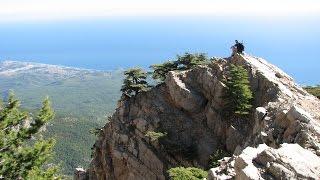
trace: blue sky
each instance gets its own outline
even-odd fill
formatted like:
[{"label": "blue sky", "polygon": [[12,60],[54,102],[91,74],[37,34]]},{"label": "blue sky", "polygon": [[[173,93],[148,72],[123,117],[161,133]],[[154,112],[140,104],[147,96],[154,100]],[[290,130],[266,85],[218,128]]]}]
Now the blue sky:
[{"label": "blue sky", "polygon": [[320,84],[317,72],[320,72],[318,49],[320,38],[320,1],[316,0],[270,0],[266,1],[248,0],[226,0],[222,1],[206,0],[137,0],[133,1],[116,0],[8,0],[0,0],[0,60],[13,60],[30,61],[98,69],[113,69],[121,67],[127,68],[134,66],[147,67],[152,64],[175,58],[176,54],[187,52],[204,52],[211,56],[220,56],[224,57],[230,55],[230,47],[235,39],[244,40],[248,53],[265,58],[283,69],[296,79],[300,84]]}]

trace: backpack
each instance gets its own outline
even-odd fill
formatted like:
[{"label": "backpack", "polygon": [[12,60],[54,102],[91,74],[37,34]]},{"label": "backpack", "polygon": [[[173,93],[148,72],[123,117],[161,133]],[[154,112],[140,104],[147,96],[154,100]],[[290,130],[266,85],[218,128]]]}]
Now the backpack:
[{"label": "backpack", "polygon": [[244,47],[243,43],[238,43],[237,47],[237,51],[240,53],[242,53],[243,52],[245,47]]}]

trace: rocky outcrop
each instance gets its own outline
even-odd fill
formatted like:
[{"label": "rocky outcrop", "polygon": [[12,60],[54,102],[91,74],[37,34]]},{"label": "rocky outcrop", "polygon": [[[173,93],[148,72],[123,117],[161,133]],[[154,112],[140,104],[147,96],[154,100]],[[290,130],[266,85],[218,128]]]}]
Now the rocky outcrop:
[{"label": "rocky outcrop", "polygon": [[[86,173],[90,179],[114,179],[121,180],[140,179],[168,179],[167,169],[178,166],[208,168],[209,156],[218,149],[222,149],[234,155],[222,160],[219,168],[210,170],[210,179],[225,179],[237,177],[248,177],[248,179],[263,178],[293,177],[312,178],[318,175],[317,162],[309,166],[300,166],[311,169],[307,174],[302,174],[293,167],[293,163],[310,163],[301,158],[296,161],[292,158],[299,154],[315,160],[320,151],[319,147],[320,129],[320,101],[295,84],[292,78],[276,67],[262,59],[246,55],[236,55],[232,58],[216,60],[207,65],[197,67],[190,70],[169,73],[165,82],[144,93],[141,93],[134,97],[120,102],[110,121],[102,130],[94,146],[93,159]],[[224,103],[222,96],[225,88],[224,81],[231,63],[243,66],[249,72],[251,88],[254,93],[254,108],[247,118],[228,118],[224,115],[222,110]],[[166,136],[154,141],[145,135],[150,131],[161,132]],[[293,147],[288,157],[283,157],[283,153]],[[265,157],[265,153],[272,153],[272,157]],[[294,143],[297,145],[285,145],[284,143]]]},{"label": "rocky outcrop", "polygon": [[210,169],[209,172],[208,180],[221,179],[228,179],[232,178],[242,180],[267,179],[319,179],[320,175],[320,158],[313,153],[303,148],[297,144],[289,144],[283,143],[280,148],[276,149],[269,147],[263,143],[256,148],[248,147],[242,151],[241,155],[228,158],[223,160],[220,167]]},{"label": "rocky outcrop", "polygon": [[88,179],[88,175],[84,169],[82,168],[76,168],[75,172],[74,173],[74,179],[80,180],[84,180]]}]

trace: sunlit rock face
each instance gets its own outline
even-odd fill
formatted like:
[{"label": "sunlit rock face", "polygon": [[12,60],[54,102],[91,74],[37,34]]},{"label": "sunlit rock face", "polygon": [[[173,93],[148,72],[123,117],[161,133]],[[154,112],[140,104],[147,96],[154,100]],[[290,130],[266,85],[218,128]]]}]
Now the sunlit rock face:
[{"label": "sunlit rock face", "polygon": [[[188,167],[193,166],[207,169],[210,155],[217,149],[224,149],[234,156],[222,160],[221,166],[209,171],[209,179],[216,179],[245,178],[249,179],[262,178],[313,177],[319,175],[317,166],[318,164],[320,128],[320,101],[297,85],[290,76],[265,60],[247,55],[236,55],[230,58],[216,60],[207,65],[199,66],[191,70],[170,72],[167,76],[165,82],[153,88],[149,91],[120,102],[109,123],[104,126],[93,148],[93,159],[86,174],[89,179],[146,180],[168,178],[167,170],[173,167],[180,166]],[[247,118],[227,118],[222,112],[224,101],[222,97],[225,89],[224,79],[227,75],[230,64],[240,65],[248,70],[251,89],[254,94],[253,109]],[[298,154],[308,155],[308,160],[303,158],[297,159],[299,163],[309,164],[309,159],[315,161],[308,166],[299,166],[299,172],[303,167],[311,169],[303,174],[287,167],[296,161],[290,159]],[[145,135],[151,131],[167,134],[158,140],[153,141]],[[263,174],[256,166],[258,162],[263,164],[267,174]],[[274,157],[264,158],[265,153],[275,153]],[[291,151],[286,158],[281,155],[286,151]],[[288,174],[281,174],[282,170]],[[242,153],[248,153],[247,157]]]},{"label": "sunlit rock face", "polygon": [[317,180],[320,176],[320,158],[315,154],[308,150],[303,148],[298,144],[291,144],[283,143],[278,149],[272,148],[264,144],[260,144],[257,148],[248,147],[243,150],[240,155],[225,159],[221,160],[221,164],[219,167],[210,169],[209,172],[208,180],[227,179],[251,180],[252,179],[312,179]]}]

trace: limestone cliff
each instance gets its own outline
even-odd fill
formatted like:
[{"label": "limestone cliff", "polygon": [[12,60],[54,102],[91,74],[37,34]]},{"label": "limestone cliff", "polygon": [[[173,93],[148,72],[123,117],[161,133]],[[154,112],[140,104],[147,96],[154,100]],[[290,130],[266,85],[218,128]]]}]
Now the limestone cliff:
[{"label": "limestone cliff", "polygon": [[[284,152],[280,149],[287,146],[283,143],[296,143],[302,149],[296,148],[296,153],[302,156],[306,155],[315,161],[314,165],[318,164],[320,152],[319,148],[320,132],[320,101],[315,97],[309,94],[296,84],[293,79],[278,68],[272,65],[265,60],[247,55],[235,55],[234,57],[225,59],[218,59],[207,65],[197,67],[188,71],[170,72],[167,76],[165,82],[146,92],[124,101],[120,101],[117,108],[110,121],[105,125],[94,146],[93,159],[87,172],[77,179],[85,178],[94,179],[141,180],[168,179],[167,169],[178,166],[208,168],[209,156],[217,149],[223,149],[234,155],[230,158],[226,158],[222,161],[221,166],[210,170],[209,179],[244,178],[250,179],[252,177],[266,178],[291,177],[310,177],[306,176],[298,176],[297,170],[287,167],[287,171],[290,175],[282,176],[283,169],[278,166],[269,164],[277,161],[271,158],[266,160],[271,162],[267,165],[264,158],[260,158],[261,164],[274,167],[269,172],[259,166],[255,166],[258,161],[253,164],[248,175],[244,169],[251,163],[240,163],[239,157],[252,148],[255,154],[246,159],[252,163],[262,151],[273,150],[277,157]],[[222,97],[225,86],[223,80],[227,74],[231,63],[244,66],[249,72],[251,88],[254,93],[254,107],[248,118],[231,119],[224,116],[222,109],[224,102]],[[150,131],[166,133],[165,137],[153,141],[145,135]],[[319,167],[312,167],[310,178],[320,177]],[[307,164],[308,159],[299,158]],[[254,150],[258,145],[260,149]],[[285,163],[277,163],[284,166]],[[287,148],[288,152],[292,148]],[[250,174],[254,171],[254,175]]]}]

